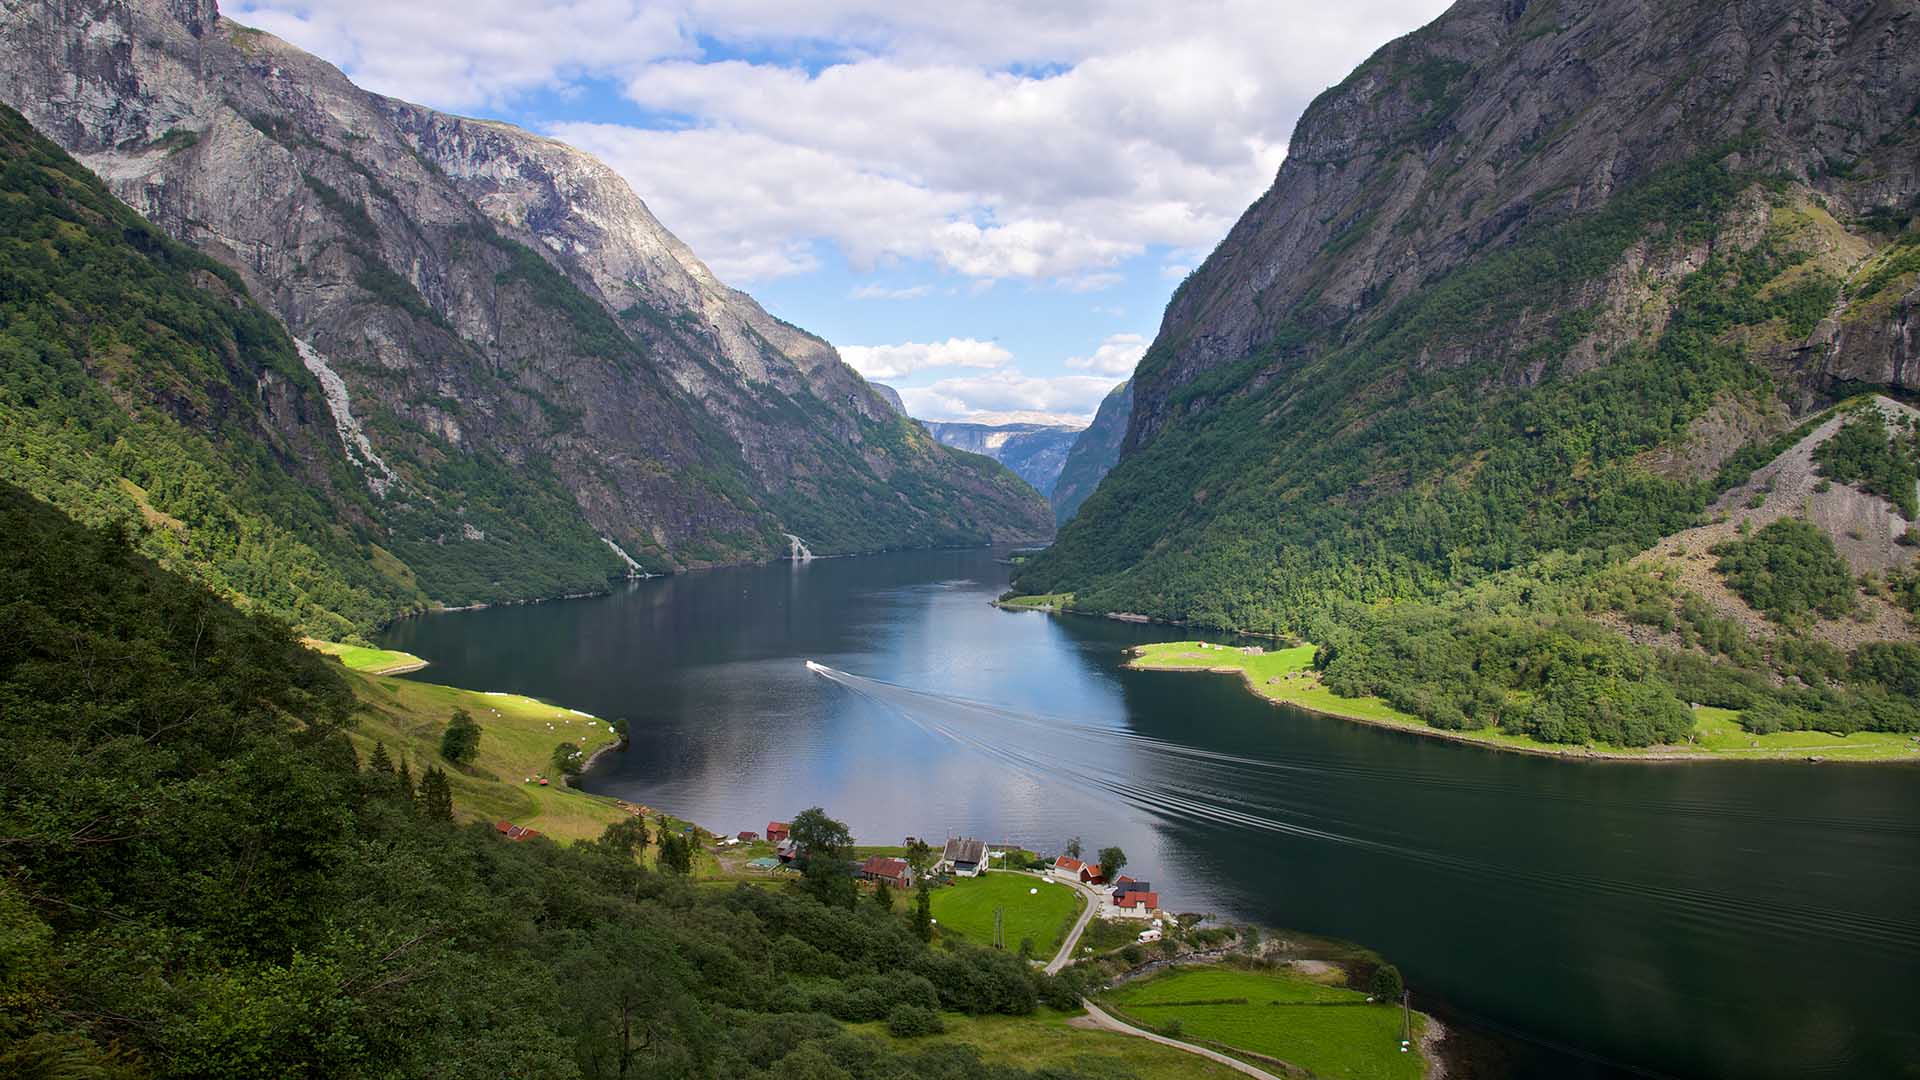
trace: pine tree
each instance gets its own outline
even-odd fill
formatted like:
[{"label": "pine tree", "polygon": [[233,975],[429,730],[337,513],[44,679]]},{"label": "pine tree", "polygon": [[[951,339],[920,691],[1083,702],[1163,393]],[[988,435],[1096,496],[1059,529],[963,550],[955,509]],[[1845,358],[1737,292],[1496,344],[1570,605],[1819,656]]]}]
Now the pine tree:
[{"label": "pine tree", "polygon": [[445,773],[437,767],[429,767],[423,776],[420,787],[420,799],[424,816],[431,820],[449,821],[453,820],[453,803],[450,784]]},{"label": "pine tree", "polygon": [[874,904],[882,913],[891,914],[893,910],[893,891],[885,880],[877,880],[873,898]]},{"label": "pine tree", "polygon": [[369,769],[374,772],[391,776],[394,772],[394,764],[383,742],[376,742],[376,747],[369,761]]},{"label": "pine tree", "polygon": [[913,929],[916,935],[924,941],[931,941],[933,934],[933,923],[931,913],[931,903],[930,888],[924,876],[918,884],[915,909],[913,917]]},{"label": "pine tree", "polygon": [[416,788],[407,759],[403,757],[398,766],[397,772],[400,792],[407,803],[411,806],[416,798]]}]

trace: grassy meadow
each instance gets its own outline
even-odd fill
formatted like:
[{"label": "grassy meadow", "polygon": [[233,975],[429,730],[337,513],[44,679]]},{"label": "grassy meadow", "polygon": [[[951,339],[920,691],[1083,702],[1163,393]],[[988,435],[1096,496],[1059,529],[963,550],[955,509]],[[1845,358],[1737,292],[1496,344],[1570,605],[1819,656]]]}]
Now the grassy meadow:
[{"label": "grassy meadow", "polygon": [[987,1060],[1017,1060],[1028,1069],[1071,1069],[1080,1074],[1142,1080],[1232,1080],[1243,1075],[1231,1068],[1185,1052],[1127,1035],[1073,1025],[1077,1013],[1066,1013],[1043,1007],[1030,1017],[942,1013],[945,1034],[909,1039],[890,1036],[884,1023],[848,1024],[849,1030],[876,1037],[897,1050],[909,1051],[940,1043],[958,1043],[977,1048]]},{"label": "grassy meadow", "polygon": [[[1400,1052],[1402,1014],[1399,1008],[1367,1004],[1364,993],[1299,977],[1219,967],[1188,967],[1125,985],[1101,997],[1101,1003],[1137,1026],[1163,1031],[1177,1019],[1181,1038],[1202,1041],[1279,1059],[1301,1067],[1318,1077],[1346,1080],[1420,1080],[1424,1067],[1418,1052]],[[1416,1015],[1414,1037],[1416,1045],[1425,1019]]]},{"label": "grassy meadow", "polygon": [[302,641],[310,648],[339,659],[349,670],[377,675],[395,674],[417,670],[427,666],[427,661],[410,653],[306,638]]},{"label": "grassy meadow", "polygon": [[[619,740],[605,722],[525,696],[476,692],[385,676],[351,673],[347,676],[361,705],[352,738],[363,759],[382,741],[396,761],[410,760],[416,779],[429,763],[444,767],[452,785],[456,816],[461,819],[504,820],[533,828],[561,841],[597,837],[606,825],[627,816],[613,802],[563,786],[557,776],[549,775],[551,753],[560,742],[573,742],[589,754]],[[438,758],[440,739],[455,709],[465,708],[482,728],[478,757],[471,766],[456,768]],[[547,774],[548,787],[525,781]]]},{"label": "grassy meadow", "polygon": [[959,879],[954,885],[932,890],[932,913],[942,934],[960,936],[975,944],[992,945],[995,907],[1003,909],[1003,935],[1006,948],[1016,950],[1023,939],[1032,940],[1036,956],[1050,956],[1080,913],[1083,899],[1072,887],[1023,874],[991,871],[974,879]]}]

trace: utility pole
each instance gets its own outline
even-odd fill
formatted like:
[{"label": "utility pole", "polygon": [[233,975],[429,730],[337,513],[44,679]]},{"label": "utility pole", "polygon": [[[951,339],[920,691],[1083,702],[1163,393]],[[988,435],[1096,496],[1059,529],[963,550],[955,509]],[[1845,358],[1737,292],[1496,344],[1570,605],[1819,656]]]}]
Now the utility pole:
[{"label": "utility pole", "polygon": [[1400,1042],[1400,1052],[1409,1054],[1411,1047],[1410,994],[1410,990],[1403,988],[1402,1000],[1403,1008],[1403,1021],[1402,1036]]},{"label": "utility pole", "polygon": [[994,914],[994,948],[999,949],[1004,949],[1003,919],[1003,907],[996,907]]}]

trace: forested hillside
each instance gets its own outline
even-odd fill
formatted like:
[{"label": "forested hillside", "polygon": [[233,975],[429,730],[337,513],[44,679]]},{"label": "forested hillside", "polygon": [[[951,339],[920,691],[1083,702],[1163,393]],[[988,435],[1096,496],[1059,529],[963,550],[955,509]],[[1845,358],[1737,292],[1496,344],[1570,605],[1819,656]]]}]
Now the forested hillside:
[{"label": "forested hillside", "polygon": [[404,567],[382,550],[373,499],[335,433],[323,392],[276,321],[253,303],[235,273],[169,239],[101,188],[93,175],[34,132],[18,114],[0,105],[0,428],[0,479],[20,485],[90,523],[127,526],[144,552],[192,574],[229,597],[241,596],[322,636],[337,636],[426,601]]},{"label": "forested hillside", "polygon": [[825,900],[798,889],[695,889],[675,873],[644,870],[634,854],[648,839],[629,822],[568,849],[543,840],[509,844],[484,824],[456,827],[434,797],[416,798],[393,772],[359,761],[346,733],[356,723],[354,700],[336,667],[268,615],[241,612],[137,553],[120,530],[82,527],[10,484],[0,491],[0,793],[0,1076],[254,1078],[265,1076],[498,1078],[1027,1077],[956,1045],[902,1052],[846,1032],[841,1023],[902,1017],[899,1030],[938,1023],[931,1010],[1020,1015],[1074,992],[1009,952],[926,946],[904,918],[852,900],[849,878]]},{"label": "forested hillside", "polygon": [[[1134,407],[1121,460],[1049,550],[1026,563],[1015,584],[1026,593],[1073,593],[1075,606],[1316,639],[1330,685],[1393,694],[1411,711],[1445,727],[1502,725],[1579,742],[1599,728],[1642,744],[1685,733],[1684,702],[1705,700],[1691,676],[1648,677],[1661,661],[1610,629],[1548,624],[1538,612],[1595,604],[1595,575],[1702,521],[1710,503],[1793,444],[1799,421],[1860,388],[1914,386],[1905,325],[1916,305],[1920,25],[1875,3],[1639,5],[1606,0],[1521,5],[1464,0],[1430,26],[1386,47],[1307,110],[1274,186],[1179,291],[1134,380]],[[1881,552],[1852,569],[1895,591],[1913,564],[1897,491],[1874,522]],[[1804,667],[1792,636],[1755,645],[1743,677],[1762,685]],[[1824,722],[1910,724],[1835,705]],[[1820,686],[1842,677],[1846,658],[1827,658]]]}]

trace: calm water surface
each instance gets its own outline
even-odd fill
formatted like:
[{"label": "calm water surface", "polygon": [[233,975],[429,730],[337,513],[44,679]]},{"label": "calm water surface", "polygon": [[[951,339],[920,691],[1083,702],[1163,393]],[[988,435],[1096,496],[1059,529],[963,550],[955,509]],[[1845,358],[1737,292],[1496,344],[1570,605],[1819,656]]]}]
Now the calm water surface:
[{"label": "calm water surface", "polygon": [[[1125,847],[1133,875],[1158,885],[1167,905],[1358,940],[1399,963],[1424,1005],[1526,1042],[1505,1065],[1516,1075],[1920,1076],[1920,768],[1755,764],[1656,766],[1564,762],[1496,753],[1313,716],[1257,702],[1229,677],[1122,671],[1125,646],[1180,635],[1103,620],[1002,612],[986,603],[1005,588],[1007,570],[987,551],[900,554],[718,571],[637,583],[611,597],[424,617],[396,624],[383,643],[432,660],[421,679],[530,694],[632,723],[631,751],[603,757],[586,784],[732,833],[821,804],[867,843],[962,833],[1054,852],[1068,836]],[[837,680],[808,673],[807,658],[849,674]]]}]

